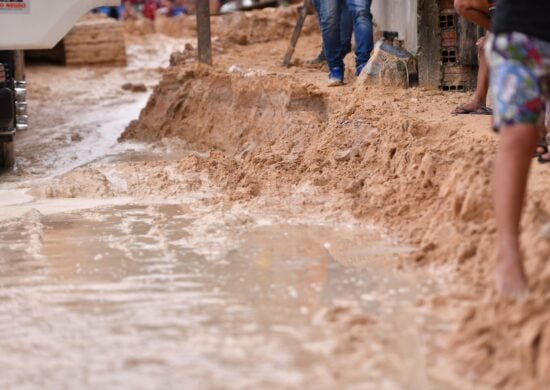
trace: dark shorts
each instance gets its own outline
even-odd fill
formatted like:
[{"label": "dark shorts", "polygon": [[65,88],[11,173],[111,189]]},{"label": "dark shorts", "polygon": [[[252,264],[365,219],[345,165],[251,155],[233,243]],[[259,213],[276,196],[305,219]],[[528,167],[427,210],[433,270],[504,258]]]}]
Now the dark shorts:
[{"label": "dark shorts", "polygon": [[506,33],[492,36],[486,46],[491,76],[491,97],[494,107],[493,127],[497,130],[503,126],[519,124],[538,124],[543,122],[546,108],[550,102],[550,42],[548,42],[519,33]]}]

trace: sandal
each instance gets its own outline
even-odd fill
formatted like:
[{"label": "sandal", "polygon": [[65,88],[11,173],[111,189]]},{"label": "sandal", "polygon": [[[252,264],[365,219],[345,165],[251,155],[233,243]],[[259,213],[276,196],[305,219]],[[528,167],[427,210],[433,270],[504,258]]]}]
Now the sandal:
[{"label": "sandal", "polygon": [[473,110],[465,107],[466,106],[458,106],[452,113],[452,114],[459,115],[492,115],[494,111],[490,108],[486,106],[481,106]]},{"label": "sandal", "polygon": [[537,149],[539,148],[543,149],[543,153],[535,152],[534,157],[536,157],[538,162],[541,164],[550,163],[550,159],[543,158],[544,155],[549,153],[549,151],[548,144],[546,140],[546,136],[543,136],[538,140],[537,145]]}]

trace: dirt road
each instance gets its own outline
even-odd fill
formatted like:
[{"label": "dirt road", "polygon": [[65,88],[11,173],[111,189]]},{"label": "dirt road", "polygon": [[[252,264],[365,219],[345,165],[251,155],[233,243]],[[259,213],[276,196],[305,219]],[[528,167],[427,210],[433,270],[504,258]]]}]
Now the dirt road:
[{"label": "dirt road", "polygon": [[[28,72],[33,130],[18,136],[18,167],[15,174],[2,177],[0,211],[5,227],[0,235],[2,322],[0,385],[4,388],[41,387],[113,388],[124,384],[136,388],[177,387],[184,382],[187,388],[319,388],[428,389],[545,388],[550,370],[550,323],[547,309],[548,205],[545,167],[536,167],[531,184],[525,236],[533,292],[525,302],[507,302],[493,293],[488,282],[494,239],[489,180],[496,139],[485,117],[458,117],[448,114],[466,96],[418,89],[395,90],[359,85],[351,75],[342,89],[325,88],[325,70],[303,66],[321,47],[313,25],[299,44],[296,65],[286,70],[278,67],[285,50],[288,9],[279,14],[270,10],[215,20],[214,68],[196,66],[191,36],[175,37],[183,24],[129,25],[129,65],[126,69],[68,69],[34,65]],[[152,34],[153,29],[171,34],[171,38]]]}]

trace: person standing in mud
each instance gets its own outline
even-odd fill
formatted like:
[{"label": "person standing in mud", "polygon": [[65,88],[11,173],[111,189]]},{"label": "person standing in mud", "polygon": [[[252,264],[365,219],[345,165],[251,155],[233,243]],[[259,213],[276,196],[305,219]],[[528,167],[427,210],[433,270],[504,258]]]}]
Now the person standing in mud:
[{"label": "person standing in mud", "polygon": [[[347,7],[342,7],[340,18],[340,33],[341,45],[343,52],[343,57],[344,57],[351,52],[351,43],[353,31],[353,23],[350,12],[348,11]],[[324,47],[322,47],[321,51],[317,57],[307,62],[310,65],[322,65],[326,63],[326,57]],[[321,26],[321,22],[320,18],[321,12],[320,8],[321,6],[321,0],[311,0],[319,21],[319,25]]]},{"label": "person standing in mud", "polygon": [[356,70],[356,75],[359,75],[369,59],[374,45],[371,6],[372,0],[320,0],[320,18],[323,46],[329,68],[329,86],[337,86],[343,84],[345,70],[343,60],[345,53],[345,48],[342,47],[341,38],[341,22],[342,8],[347,7],[352,19],[355,38]]},{"label": "person standing in mud", "polygon": [[487,34],[478,40],[476,44],[478,51],[478,64],[479,62],[476,90],[472,98],[468,103],[458,106],[452,113],[459,115],[463,114],[486,115],[491,115],[492,111],[486,104],[489,85],[489,71],[488,66],[483,49],[485,45],[488,33],[491,29],[491,16],[494,11],[496,4],[494,0],[455,0],[454,5],[458,14],[467,20],[476,24],[486,30]]},{"label": "person standing in mud", "polygon": [[544,132],[545,102],[547,107],[550,102],[550,0],[498,0],[493,20],[493,34],[486,47],[491,76],[491,95],[494,106],[494,129],[502,135],[496,157],[494,175],[494,201],[498,238],[498,257],[494,273],[496,287],[503,294],[514,297],[524,296],[528,291],[528,284],[524,269],[520,247],[520,223],[528,176],[534,149],[540,134]]}]

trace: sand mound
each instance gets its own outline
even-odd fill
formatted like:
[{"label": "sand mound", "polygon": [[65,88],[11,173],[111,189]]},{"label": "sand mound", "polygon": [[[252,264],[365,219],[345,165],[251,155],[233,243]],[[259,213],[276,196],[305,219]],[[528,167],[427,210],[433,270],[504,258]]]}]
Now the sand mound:
[{"label": "sand mound", "polygon": [[306,128],[319,129],[327,117],[327,107],[326,98],[318,89],[311,85],[297,83],[293,78],[269,75],[254,77],[211,71],[197,68],[193,70],[183,70],[173,69],[168,71],[140,116],[140,120],[133,122],[120,139],[134,139],[142,141],[154,141],[164,137],[176,136],[185,138],[189,142],[215,148],[232,153],[246,154],[246,149],[260,143],[274,143],[282,131],[301,132]]},{"label": "sand mound", "polygon": [[550,294],[550,269],[546,265],[550,251],[549,228],[543,224],[550,219],[550,204],[543,183],[534,187],[527,206],[527,269],[532,278],[532,294],[526,302],[506,303],[492,293],[486,280],[493,256],[494,228],[489,181],[495,142],[489,132],[480,135],[464,126],[463,119],[454,117],[434,120],[433,113],[426,113],[425,107],[435,107],[436,118],[442,118],[441,108],[449,104],[443,94],[415,89],[403,91],[360,87],[348,94],[326,95],[313,86],[289,76],[227,74],[222,72],[183,67],[170,69],[154,93],[139,120],[131,124],[121,139],[151,141],[166,137],[179,137],[211,153],[183,160],[177,169],[205,172],[235,200],[265,194],[288,196],[296,185],[310,184],[321,191],[344,194],[348,200],[344,203],[330,206],[350,209],[357,215],[392,227],[419,248],[412,259],[421,265],[441,264],[455,271],[457,283],[433,304],[450,313],[461,313],[462,318],[457,318],[458,330],[446,340],[450,356],[462,363],[458,371],[485,386],[511,388],[543,388],[549,385],[550,361],[550,314],[546,309]]},{"label": "sand mound", "polygon": [[[295,26],[298,11],[297,7],[288,7],[284,8],[269,8],[247,12],[239,12],[211,17],[212,36],[223,42],[234,43],[242,45],[265,42],[281,39],[289,39]],[[196,37],[196,16],[181,15],[174,18],[158,17],[154,22],[146,19],[124,21],[126,35],[143,35],[153,33],[159,33],[174,37]],[[306,35],[317,33],[319,29],[316,16],[312,15],[307,18],[302,33]]]},{"label": "sand mound", "polygon": [[[287,7],[285,8],[270,8],[249,12],[238,12],[224,15],[214,18],[213,23],[213,34],[223,40],[240,44],[248,44],[266,42],[281,39],[289,39],[295,26],[298,12],[298,7]],[[310,15],[306,20],[302,33],[306,35],[313,33],[317,33],[319,29],[316,16]]]}]

